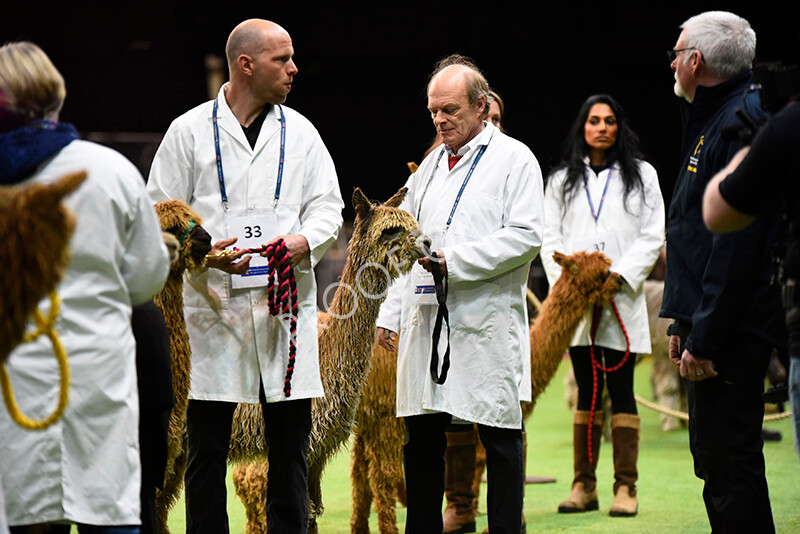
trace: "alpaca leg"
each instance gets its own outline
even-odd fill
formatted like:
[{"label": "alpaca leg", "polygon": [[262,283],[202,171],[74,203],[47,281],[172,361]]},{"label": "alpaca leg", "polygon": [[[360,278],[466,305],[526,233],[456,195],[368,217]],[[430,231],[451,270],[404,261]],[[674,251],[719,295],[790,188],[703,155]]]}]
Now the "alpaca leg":
[{"label": "alpaca leg", "polygon": [[324,466],[318,465],[309,465],[308,471],[309,511],[308,534],[318,534],[318,529],[317,518],[324,513],[324,507],[322,499],[321,484],[322,472]]},{"label": "alpaca leg", "polygon": [[184,448],[167,466],[163,489],[156,491],[156,509],[159,534],[169,534],[169,529],[167,525],[170,511],[178,501],[183,486],[186,467],[186,455]]},{"label": "alpaca leg", "polygon": [[247,520],[246,529],[246,534],[263,534],[267,533],[266,514],[266,493],[268,462],[258,460],[251,463],[238,465],[234,468],[232,476],[236,493],[244,505]]},{"label": "alpaca leg", "polygon": [[[400,449],[390,450],[383,443],[379,443],[377,447],[372,448],[369,455],[369,479],[374,499],[375,507],[378,518],[378,529],[381,534],[398,534],[396,511],[396,488],[402,479],[401,458]],[[383,422],[388,425],[391,421]]]},{"label": "alpaca leg", "polygon": [[486,451],[480,439],[480,435],[476,433],[476,441],[475,474],[473,480],[473,492],[474,496],[473,501],[473,510],[476,517],[480,515],[478,507],[481,483],[483,482],[485,469],[486,469]]},{"label": "alpaca leg", "polygon": [[352,499],[351,534],[367,534],[369,530],[369,517],[373,495],[368,474],[369,464],[366,456],[364,438],[360,434],[355,433],[351,453],[351,471]]},{"label": "alpaca leg", "polygon": [[[655,399],[658,404],[673,410],[680,410],[681,381],[679,373],[679,368],[669,360],[667,355],[659,354],[653,354],[653,364],[651,381]],[[672,416],[661,414],[661,426],[663,431],[677,430],[679,427],[679,420]]]}]

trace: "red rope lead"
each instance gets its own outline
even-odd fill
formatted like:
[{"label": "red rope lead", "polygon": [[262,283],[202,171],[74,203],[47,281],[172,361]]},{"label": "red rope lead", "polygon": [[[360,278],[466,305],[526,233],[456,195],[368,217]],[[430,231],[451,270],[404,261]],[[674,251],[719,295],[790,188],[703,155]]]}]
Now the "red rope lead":
[{"label": "red rope lead", "polygon": [[295,276],[292,269],[288,249],[284,241],[280,239],[264,247],[267,255],[269,268],[268,283],[268,305],[271,315],[289,320],[290,337],[289,342],[289,356],[284,384],[284,397],[291,397],[291,379],[294,371],[296,356],[297,326],[298,310],[298,295]]},{"label": "red rope lead", "polygon": [[618,364],[609,368],[604,367],[596,360],[595,353],[595,337],[599,324],[602,313],[602,304],[595,304],[593,311],[593,317],[590,332],[591,343],[590,348],[590,355],[592,368],[593,382],[592,398],[588,428],[587,429],[587,445],[589,462],[593,463],[592,438],[592,433],[594,414],[596,410],[596,400],[598,391],[597,371],[600,370],[606,373],[613,372],[621,368],[626,362],[630,354],[630,340],[617,307],[613,298],[609,302],[625,337],[626,343],[626,351],[624,356]]}]

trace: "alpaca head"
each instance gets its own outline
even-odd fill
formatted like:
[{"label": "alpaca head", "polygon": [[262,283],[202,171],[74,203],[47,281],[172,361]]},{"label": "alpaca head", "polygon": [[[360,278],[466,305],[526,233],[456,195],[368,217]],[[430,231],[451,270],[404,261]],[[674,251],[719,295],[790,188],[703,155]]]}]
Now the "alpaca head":
[{"label": "alpaca head", "polygon": [[86,179],[86,171],[67,175],[52,183],[36,183],[24,186],[0,187],[0,256],[4,265],[0,272],[0,292],[8,305],[2,306],[0,321],[0,362],[4,361],[13,348],[21,342],[24,336],[26,323],[42,298],[54,289],[63,277],[70,261],[69,242],[76,224],[76,217],[62,203],[63,198],[75,190]]},{"label": "alpaca head", "polygon": [[585,252],[577,252],[569,256],[554,251],[553,258],[562,268],[562,273],[559,282],[563,279],[568,280],[571,291],[584,295],[592,302],[607,298],[606,291],[608,284],[611,260],[603,254],[598,252],[589,253]]},{"label": "alpaca head", "polygon": [[398,209],[407,192],[407,188],[402,188],[393,196],[383,204],[376,203],[369,200],[360,189],[356,188],[353,195],[353,203],[356,213],[353,235],[349,243],[350,253],[363,272],[359,274],[359,280],[370,278],[383,279],[386,287],[401,274],[408,273],[417,259],[430,254],[430,239],[421,233],[416,219],[408,212]]},{"label": "alpaca head", "polygon": [[[203,266],[206,254],[211,250],[211,237],[201,225],[203,219],[184,202],[180,200],[169,200],[156,203],[155,208],[161,227],[163,231],[174,236],[178,242],[178,252],[177,259],[172,262],[172,272],[181,272],[185,269],[195,270]],[[174,241],[165,237],[165,242],[170,249],[170,242],[174,247]]]}]

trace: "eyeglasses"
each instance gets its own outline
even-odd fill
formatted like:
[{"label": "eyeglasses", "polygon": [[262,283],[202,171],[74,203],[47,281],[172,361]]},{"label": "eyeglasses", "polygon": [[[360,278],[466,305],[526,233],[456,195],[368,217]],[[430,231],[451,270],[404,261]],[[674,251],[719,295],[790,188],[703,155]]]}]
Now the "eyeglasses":
[{"label": "eyeglasses", "polygon": [[[691,50],[697,50],[697,48],[693,47],[688,47],[680,49],[676,50],[672,49],[667,50],[667,56],[670,63],[672,63],[677,57],[679,53],[684,51]],[[702,59],[702,55],[701,53],[701,57]]]}]

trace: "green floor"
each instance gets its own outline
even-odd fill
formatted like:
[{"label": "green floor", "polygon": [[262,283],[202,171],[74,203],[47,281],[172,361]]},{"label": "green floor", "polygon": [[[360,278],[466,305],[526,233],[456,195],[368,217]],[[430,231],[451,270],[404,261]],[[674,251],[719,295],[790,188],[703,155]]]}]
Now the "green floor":
[{"label": "green floor", "polygon": [[[638,516],[633,518],[611,518],[606,514],[612,499],[613,475],[610,444],[602,444],[598,471],[600,511],[586,514],[556,514],[557,504],[568,496],[572,477],[572,451],[571,418],[564,399],[563,377],[570,363],[565,362],[537,405],[537,410],[527,423],[528,437],[527,474],[557,478],[557,483],[526,485],[525,515],[530,533],[580,532],[605,533],[631,532],[659,534],[709,532],[701,495],[702,484],[693,474],[687,431],[683,430],[667,433],[661,431],[658,414],[641,406],[642,424],[639,491],[640,509]],[[768,423],[768,428],[782,431],[783,441],[767,442],[764,447],[773,513],[778,533],[800,533],[800,463],[794,451],[789,419]],[[323,497],[326,510],[319,522],[321,534],[349,534],[350,509],[349,453],[345,450],[328,465],[323,483]],[[228,510],[232,534],[245,532],[244,510],[229,484]],[[637,366],[636,393],[647,398],[652,398],[649,382],[650,362],[644,361]],[[185,521],[182,501],[171,514],[170,525],[173,534],[184,532]],[[399,506],[397,512],[401,533],[406,511]],[[483,514],[478,520],[479,532],[487,525]],[[374,512],[371,519],[372,532],[378,532]],[[485,498],[485,485],[481,496]],[[482,500],[481,509],[486,510]]]}]

